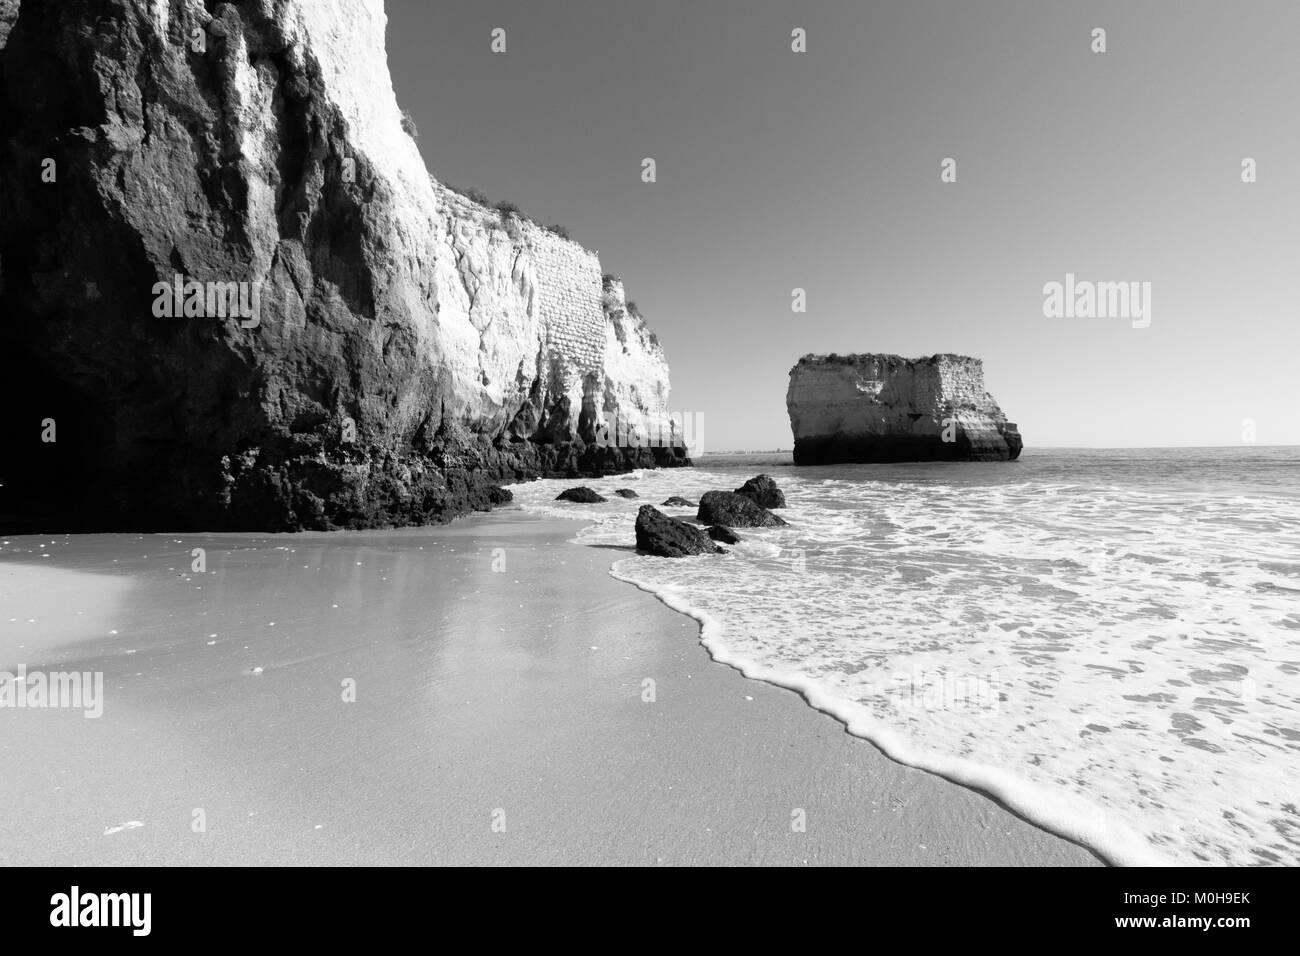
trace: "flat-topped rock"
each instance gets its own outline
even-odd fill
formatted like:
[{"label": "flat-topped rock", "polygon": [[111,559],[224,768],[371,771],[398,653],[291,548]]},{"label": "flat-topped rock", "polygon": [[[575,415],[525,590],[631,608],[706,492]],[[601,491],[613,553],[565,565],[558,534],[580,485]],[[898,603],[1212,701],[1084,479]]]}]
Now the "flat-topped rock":
[{"label": "flat-topped rock", "polygon": [[1023,445],[1016,425],[1010,422],[985,387],[981,360],[947,353],[916,359],[884,354],[832,356],[806,355],[791,370],[786,402],[794,440],[794,462],[801,465],[861,462],[1015,460]]}]

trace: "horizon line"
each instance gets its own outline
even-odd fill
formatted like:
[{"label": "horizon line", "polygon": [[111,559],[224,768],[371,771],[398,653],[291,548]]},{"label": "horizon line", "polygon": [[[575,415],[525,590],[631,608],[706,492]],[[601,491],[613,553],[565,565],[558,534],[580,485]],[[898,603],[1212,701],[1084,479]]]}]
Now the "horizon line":
[{"label": "horizon line", "polygon": [[[1253,448],[1300,448],[1300,442],[1271,444],[1255,443],[1242,443],[1215,445],[1188,444],[1156,445],[1103,446],[1093,445],[1052,445],[1024,446],[1022,453],[1033,450],[1073,450],[1077,449],[1098,450],[1152,450],[1181,448],[1190,449]],[[793,453],[793,448],[774,448],[770,449],[720,449],[701,453],[701,457],[710,454],[734,454]]]}]

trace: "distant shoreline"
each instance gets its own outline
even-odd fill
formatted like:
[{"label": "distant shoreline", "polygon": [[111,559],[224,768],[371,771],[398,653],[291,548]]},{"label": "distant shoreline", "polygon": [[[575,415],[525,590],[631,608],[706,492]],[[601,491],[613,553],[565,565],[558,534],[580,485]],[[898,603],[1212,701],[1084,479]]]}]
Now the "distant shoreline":
[{"label": "distant shoreline", "polygon": [[[1300,448],[1300,443],[1285,444],[1240,443],[1221,445],[1168,445],[1146,446],[1099,446],[1077,445],[1042,445],[1026,446],[1023,455],[1036,451],[1068,451],[1072,450],[1105,451],[1177,450],[1190,450],[1201,449],[1210,450],[1239,449]],[[710,451],[700,454],[699,458],[714,457],[775,454],[792,454],[792,449],[778,449],[769,450],[742,450]]]}]

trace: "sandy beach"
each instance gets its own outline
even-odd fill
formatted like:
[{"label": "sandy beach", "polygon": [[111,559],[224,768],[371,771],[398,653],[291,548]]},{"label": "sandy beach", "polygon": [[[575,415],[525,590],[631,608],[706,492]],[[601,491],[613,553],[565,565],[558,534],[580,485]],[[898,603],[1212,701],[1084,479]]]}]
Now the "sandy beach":
[{"label": "sandy beach", "polygon": [[[983,795],[895,763],[790,692],[752,681],[710,659],[698,641],[698,624],[607,573],[619,551],[568,544],[580,525],[504,511],[429,529],[287,535],[9,536],[0,552],[0,669],[103,672],[103,715],[94,720],[73,709],[0,710],[0,864],[478,864],[1097,865],[1095,855],[1018,819]],[[192,570],[194,548],[204,549],[205,571]]]}]

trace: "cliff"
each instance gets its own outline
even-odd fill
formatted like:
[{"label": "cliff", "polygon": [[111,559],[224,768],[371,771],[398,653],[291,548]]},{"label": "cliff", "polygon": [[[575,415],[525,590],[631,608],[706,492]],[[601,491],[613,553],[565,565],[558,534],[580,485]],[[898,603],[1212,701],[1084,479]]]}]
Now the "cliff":
[{"label": "cliff", "polygon": [[981,360],[948,354],[910,360],[894,355],[862,354],[843,356],[804,356],[792,370],[786,399],[794,440],[795,464],[945,460],[1015,460],[1023,447],[1019,433],[986,390]]},{"label": "cliff", "polygon": [[43,515],[39,523],[73,526],[280,529],[354,527],[439,521],[490,504],[494,484],[537,475],[578,475],[688,462],[680,447],[615,447],[594,441],[603,416],[667,426],[668,368],[657,342],[606,293],[597,255],[527,220],[486,207],[433,181],[403,124],[385,59],[383,0],[252,0],[238,4],[190,0],[0,0],[0,366],[1,418],[0,515]]}]

